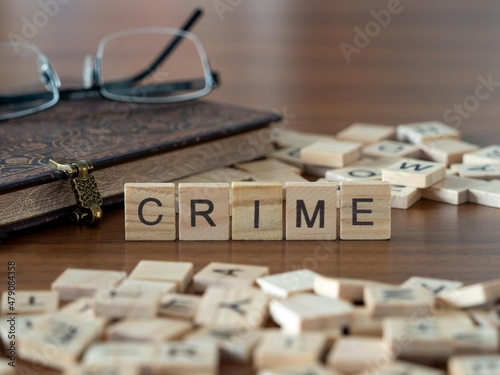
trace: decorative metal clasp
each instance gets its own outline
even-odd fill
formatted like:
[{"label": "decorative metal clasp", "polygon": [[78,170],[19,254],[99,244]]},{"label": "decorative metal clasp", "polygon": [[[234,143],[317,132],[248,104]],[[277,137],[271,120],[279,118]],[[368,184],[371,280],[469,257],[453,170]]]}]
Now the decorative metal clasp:
[{"label": "decorative metal clasp", "polygon": [[59,170],[64,172],[68,180],[70,180],[73,191],[75,195],[76,201],[78,207],[73,211],[71,217],[74,222],[80,224],[96,224],[101,220],[103,215],[101,207],[103,201],[97,187],[95,179],[91,174],[93,167],[92,163],[85,161],[80,161],[64,163],[59,163],[53,160],[49,160],[50,165]]}]

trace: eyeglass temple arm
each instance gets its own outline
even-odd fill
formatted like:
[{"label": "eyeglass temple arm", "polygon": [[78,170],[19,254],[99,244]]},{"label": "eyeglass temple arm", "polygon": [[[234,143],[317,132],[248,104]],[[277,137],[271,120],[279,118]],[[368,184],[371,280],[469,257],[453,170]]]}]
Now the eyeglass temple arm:
[{"label": "eyeglass temple arm", "polygon": [[[119,83],[133,82],[137,82],[145,78],[154,72],[166,59],[174,50],[183,39],[182,36],[177,35],[166,47],[156,58],[145,70],[126,80]],[[201,8],[197,8],[186,21],[180,29],[184,31],[189,31],[196,22],[203,14],[203,10]]]}]

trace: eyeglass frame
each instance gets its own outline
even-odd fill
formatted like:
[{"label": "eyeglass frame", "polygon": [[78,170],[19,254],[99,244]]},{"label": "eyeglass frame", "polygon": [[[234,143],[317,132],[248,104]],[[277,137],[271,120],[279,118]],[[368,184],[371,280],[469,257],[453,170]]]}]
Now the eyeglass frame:
[{"label": "eyeglass frame", "polygon": [[[121,30],[103,37],[98,44],[97,52],[90,71],[86,70],[84,64],[84,83],[82,89],[59,89],[61,84],[58,75],[49,60],[38,47],[30,43],[22,42],[0,42],[0,46],[5,45],[28,48],[37,54],[39,74],[47,80],[41,82],[46,86],[50,86],[53,97],[49,102],[43,104],[6,115],[0,115],[0,121],[26,116],[42,111],[55,105],[62,99],[66,100],[83,99],[102,97],[112,100],[128,102],[152,104],[181,102],[200,98],[208,94],[211,90],[219,85],[219,74],[211,70],[208,58],[199,39],[189,30],[198,18],[204,13],[199,7],[191,15],[180,29],[164,27],[150,27]],[[132,83],[138,81],[154,72],[174,50],[183,38],[191,40],[195,46],[201,60],[204,75],[205,87],[195,92],[182,94],[176,96],[159,98],[153,97],[140,97],[140,101],[136,96],[117,95],[106,91],[105,85],[115,84],[122,85],[128,82]],[[109,83],[103,81],[101,73],[104,48],[107,42],[116,38],[129,35],[145,34],[146,33],[163,33],[176,36],[146,69],[131,78]],[[162,84],[161,86],[184,87],[195,83],[197,81],[188,81]],[[31,96],[40,94],[24,94],[9,98],[15,103],[17,99],[30,100]],[[88,63],[92,56],[86,56],[84,63]],[[90,73],[90,85],[86,85],[85,79],[89,79]]]}]

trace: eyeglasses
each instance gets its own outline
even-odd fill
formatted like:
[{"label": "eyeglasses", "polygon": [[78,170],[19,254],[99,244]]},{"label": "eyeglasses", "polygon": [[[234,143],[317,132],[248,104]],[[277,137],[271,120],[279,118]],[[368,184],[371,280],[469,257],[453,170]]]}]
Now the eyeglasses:
[{"label": "eyeglasses", "polygon": [[138,103],[171,103],[196,99],[206,95],[218,85],[218,75],[211,71],[207,56],[198,38],[192,33],[188,31],[202,14],[202,9],[196,9],[180,29],[166,28],[143,28],[120,31],[104,37],[99,43],[95,59],[90,56],[85,57],[83,75],[83,88],[59,90],[60,81],[48,58],[34,45],[22,42],[0,42],[0,120],[4,120],[32,114],[55,105],[59,100],[103,97],[114,100]]}]

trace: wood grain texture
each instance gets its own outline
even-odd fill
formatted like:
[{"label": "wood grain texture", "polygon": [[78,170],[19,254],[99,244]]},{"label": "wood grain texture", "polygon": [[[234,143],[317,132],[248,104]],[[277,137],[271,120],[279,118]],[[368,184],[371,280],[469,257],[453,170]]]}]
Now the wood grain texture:
[{"label": "wood grain texture", "polygon": [[[193,30],[202,40],[214,70],[221,72],[222,84],[209,98],[240,105],[283,112],[285,116],[284,128],[320,133],[330,137],[352,123],[364,122],[394,125],[443,119],[443,113],[474,93],[480,75],[500,82],[500,26],[493,15],[500,13],[500,2],[489,0],[481,1],[481,5],[464,0],[447,0],[440,2],[403,2],[403,11],[392,18],[391,23],[348,63],[339,47],[342,42],[353,44],[354,27],[363,28],[372,18],[369,11],[385,9],[388,1],[354,2],[311,2],[294,0],[274,0],[256,4],[244,2],[220,18],[210,2],[204,3],[206,14]],[[6,261],[16,260],[18,290],[49,289],[52,281],[67,268],[112,269],[130,272],[141,259],[193,262],[195,273],[212,261],[269,266],[271,274],[306,267],[330,277],[349,277],[399,283],[414,275],[462,281],[469,283],[498,278],[498,209],[467,203],[459,207],[421,199],[408,210],[392,210],[392,240],[371,242],[368,247],[365,241],[315,241],[139,242],[124,242],[123,207],[106,210],[103,222],[97,227],[78,227],[68,224],[53,226],[7,240],[0,245],[0,289],[6,290]],[[80,85],[83,55],[95,52],[97,43],[102,36],[121,29],[149,26],[179,26],[198,1],[149,0],[146,7],[141,1],[89,0],[84,2],[68,2],[31,40],[50,58],[65,87]],[[450,125],[459,125],[463,140],[483,147],[500,143],[498,89],[466,118],[458,116]],[[0,32],[5,40],[10,31],[22,36],[22,16],[30,19],[41,9],[37,3],[6,0],[0,6]],[[252,370],[227,367],[222,369],[223,374],[253,374]]]}]

